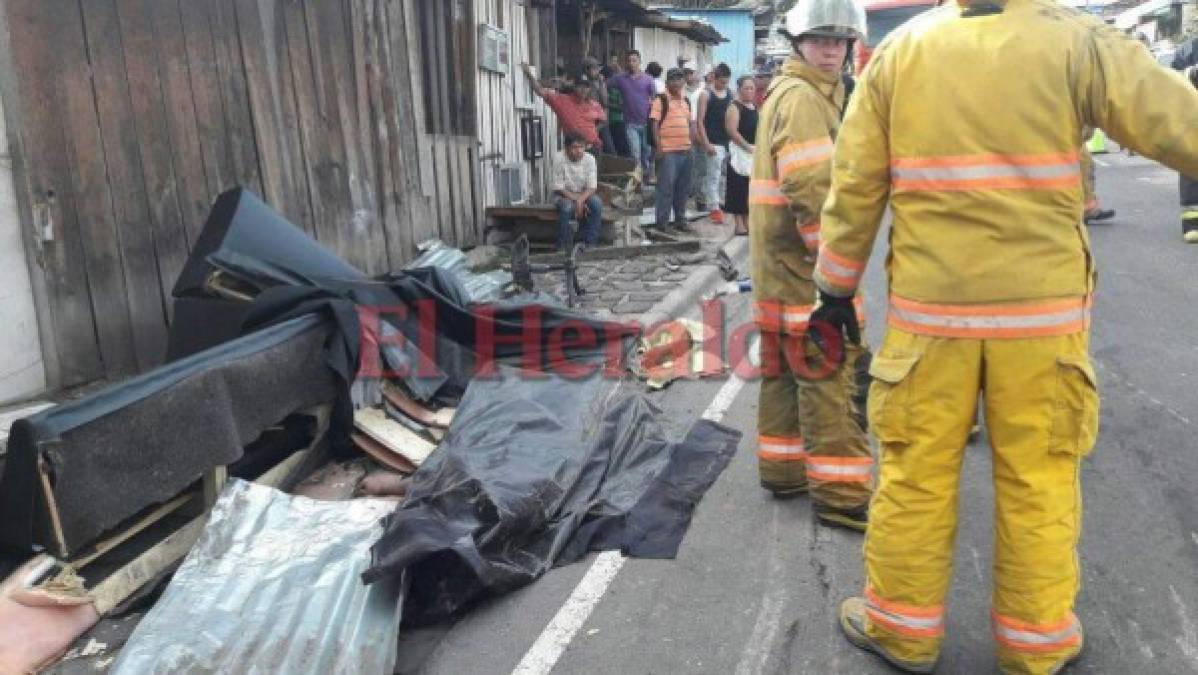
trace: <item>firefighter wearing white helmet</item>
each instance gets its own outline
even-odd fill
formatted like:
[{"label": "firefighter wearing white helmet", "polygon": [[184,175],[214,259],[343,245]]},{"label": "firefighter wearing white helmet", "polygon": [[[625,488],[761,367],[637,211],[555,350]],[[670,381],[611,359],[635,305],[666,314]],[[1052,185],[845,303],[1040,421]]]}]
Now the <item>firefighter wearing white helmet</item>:
[{"label": "firefighter wearing white helmet", "polygon": [[864,7],[852,0],[802,0],[787,14],[782,33],[792,41],[793,53],[771,84],[761,110],[750,192],[750,227],[755,316],[762,333],[763,376],[759,405],[759,473],[762,486],[780,498],[810,492],[818,522],[864,531],[867,523],[867,507],[873,488],[873,460],[864,430],[853,413],[853,367],[863,350],[858,342],[827,358],[803,338],[816,300],[813,271],[820,235],[819,217],[830,188],[833,151],[846,95],[842,74],[853,42],[866,36]]}]

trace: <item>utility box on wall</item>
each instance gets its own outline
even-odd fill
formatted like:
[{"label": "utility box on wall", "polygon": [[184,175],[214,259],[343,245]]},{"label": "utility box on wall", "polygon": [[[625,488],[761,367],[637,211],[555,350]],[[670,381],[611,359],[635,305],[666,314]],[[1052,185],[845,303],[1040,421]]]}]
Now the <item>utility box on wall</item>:
[{"label": "utility box on wall", "polygon": [[481,69],[507,76],[511,67],[510,44],[510,37],[508,33],[494,26],[482,23],[479,27],[479,41],[478,45],[479,65]]}]

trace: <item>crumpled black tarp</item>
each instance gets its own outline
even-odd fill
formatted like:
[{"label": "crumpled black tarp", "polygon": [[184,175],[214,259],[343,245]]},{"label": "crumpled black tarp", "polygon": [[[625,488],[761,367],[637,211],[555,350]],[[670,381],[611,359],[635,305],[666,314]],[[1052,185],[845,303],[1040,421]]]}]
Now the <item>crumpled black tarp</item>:
[{"label": "crumpled black tarp", "polygon": [[[565,345],[579,328],[598,338],[592,346],[568,346],[562,353],[569,362],[590,363],[609,358],[613,344],[621,362],[639,333],[635,327],[600,321],[559,307],[512,303],[475,304],[453,272],[435,267],[411,269],[372,280],[342,261],[243,187],[219,196],[197,244],[172,292],[177,298],[204,296],[207,275],[218,270],[253,289],[257,295],[241,330],[248,332],[305,314],[320,313],[333,320],[338,330],[328,344],[328,362],[349,385],[356,377],[359,362],[363,343],[380,350],[385,363],[419,400],[455,404],[479,368],[480,343],[490,329],[497,337],[492,354],[497,363],[514,363],[530,355],[548,372],[551,340],[566,335]],[[362,324],[363,308],[377,310],[377,335]],[[419,309],[422,303],[434,308],[433,322],[423,321]],[[527,344],[515,344],[520,336],[530,337]],[[378,403],[369,396],[359,404]]]},{"label": "crumpled black tarp", "polygon": [[528,379],[506,369],[499,378],[471,382],[444,441],[413,477],[409,495],[402,507],[386,520],[384,537],[372,548],[373,564],[363,576],[369,583],[409,570],[412,582],[404,619],[416,625],[444,618],[485,597],[497,595],[529,583],[554,566],[576,561],[590,551],[618,549],[633,557],[673,558],[688,528],[694,508],[734,455],[742,433],[707,420],[697,420],[678,438],[662,425],[662,413],[629,382],[595,378],[579,381],[556,378]]}]

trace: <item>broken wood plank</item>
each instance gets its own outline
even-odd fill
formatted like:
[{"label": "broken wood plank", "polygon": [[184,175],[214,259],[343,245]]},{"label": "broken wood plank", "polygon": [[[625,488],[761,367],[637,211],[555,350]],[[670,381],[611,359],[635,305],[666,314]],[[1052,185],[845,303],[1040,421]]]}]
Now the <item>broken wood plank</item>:
[{"label": "broken wood plank", "polygon": [[411,419],[423,425],[443,429],[448,429],[456,413],[456,408],[443,408],[439,410],[433,410],[424,406],[410,397],[396,384],[384,381],[382,389],[384,397],[401,412]]},{"label": "broken wood plank", "polygon": [[193,491],[189,491],[178,496],[149,511],[146,515],[142,516],[113,536],[101,540],[93,544],[69,561],[71,565],[78,569],[82,568],[136,535],[168,515],[177,511],[197,498],[202,498],[201,494]]},{"label": "broken wood plank", "polygon": [[357,432],[351,432],[351,438],[357,448],[381,464],[407,475],[414,473],[418,467],[402,456],[392,451],[386,446],[363,433]]},{"label": "broken wood plank", "polygon": [[356,411],[354,415],[354,425],[360,431],[393,452],[399,454],[418,467],[437,448],[434,444],[424,439],[397,422],[388,418],[383,410],[376,408],[367,408]]}]

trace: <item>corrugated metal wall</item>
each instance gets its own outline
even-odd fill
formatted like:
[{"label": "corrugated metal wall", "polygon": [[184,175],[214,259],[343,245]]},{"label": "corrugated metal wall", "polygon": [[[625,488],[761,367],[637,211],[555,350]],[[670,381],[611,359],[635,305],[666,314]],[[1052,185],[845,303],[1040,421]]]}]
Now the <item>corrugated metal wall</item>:
[{"label": "corrugated metal wall", "polygon": [[753,18],[750,10],[678,10],[667,12],[672,18],[697,20],[709,23],[729,41],[716,46],[712,55],[712,63],[726,62],[732,70],[734,77],[751,73],[753,68],[753,60],[755,52],[755,38]]},{"label": "corrugated metal wall", "polygon": [[[521,63],[535,63],[533,36],[530,32],[530,10],[516,0],[476,0],[475,12],[478,23],[491,25],[509,33],[511,70],[504,75],[478,68],[478,129],[481,188],[485,207],[499,204],[496,180],[500,167],[520,163],[526,192],[531,202],[547,199],[551,163],[557,148],[558,128],[555,114],[532,91],[520,67]],[[520,125],[522,114],[540,115],[545,121],[546,157],[540,161],[528,162],[523,159],[521,146]]]}]

